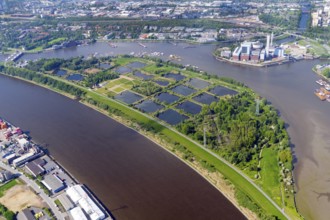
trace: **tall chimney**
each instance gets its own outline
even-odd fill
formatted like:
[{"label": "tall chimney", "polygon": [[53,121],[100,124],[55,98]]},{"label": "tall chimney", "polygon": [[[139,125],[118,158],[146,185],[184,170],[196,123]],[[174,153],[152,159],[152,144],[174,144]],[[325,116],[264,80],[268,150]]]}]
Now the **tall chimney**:
[{"label": "tall chimney", "polygon": [[269,55],[269,51],[270,41],[270,35],[267,35],[267,41],[265,50],[266,54],[266,59]]},{"label": "tall chimney", "polygon": [[273,40],[274,36],[273,32],[271,33],[270,46],[273,46]]}]

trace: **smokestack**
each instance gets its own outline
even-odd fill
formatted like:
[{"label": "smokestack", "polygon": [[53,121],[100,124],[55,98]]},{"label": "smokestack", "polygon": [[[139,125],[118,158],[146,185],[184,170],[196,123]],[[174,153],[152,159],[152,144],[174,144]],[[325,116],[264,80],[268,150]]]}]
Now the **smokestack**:
[{"label": "smokestack", "polygon": [[270,35],[267,35],[267,41],[265,50],[266,54],[266,58],[267,57],[269,56],[269,52],[270,40]]},{"label": "smokestack", "polygon": [[273,32],[271,33],[270,46],[273,46],[273,40],[274,36]]}]

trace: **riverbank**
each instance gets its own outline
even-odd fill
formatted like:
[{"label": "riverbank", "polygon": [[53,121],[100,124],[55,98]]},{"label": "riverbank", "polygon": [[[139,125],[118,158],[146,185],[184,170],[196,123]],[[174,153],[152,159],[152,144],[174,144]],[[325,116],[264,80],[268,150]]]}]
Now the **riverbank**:
[{"label": "riverbank", "polygon": [[[20,128],[16,127],[6,120],[0,118],[2,127],[1,136],[1,140],[7,147],[1,149],[3,157],[1,158],[1,162],[6,169],[11,171],[15,176],[17,171],[19,171],[18,178],[23,178],[25,182],[33,187],[37,195],[42,195],[43,200],[49,207],[55,215],[57,219],[65,219],[73,213],[68,209],[60,211],[56,200],[63,201],[59,196],[69,192],[67,191],[78,186],[83,186],[74,176],[49,154],[47,150],[35,142],[32,138],[21,131]],[[97,208],[95,207],[91,208],[91,212],[87,214],[95,213],[101,219],[112,220],[110,213],[98,198],[84,185],[84,188],[88,195],[92,198],[92,202],[96,204]],[[14,151],[17,158],[13,160],[3,156],[8,154],[12,155]],[[17,149],[16,142],[21,146],[23,142],[20,140],[24,140],[24,149],[29,149],[27,150]],[[28,151],[28,153],[22,154],[21,151]],[[35,190],[37,186],[42,192]],[[19,162],[21,157],[25,159]],[[9,131],[12,135],[8,136]],[[67,188],[66,192],[62,192]],[[85,209],[87,207],[79,207]],[[32,152],[36,152],[32,155],[31,157]],[[35,167],[37,165],[39,169]]]},{"label": "riverbank", "polygon": [[196,172],[206,180],[213,186],[223,195],[238,209],[245,215],[248,220],[254,220],[258,219],[257,215],[247,208],[240,206],[235,196],[235,190],[234,186],[223,177],[220,173],[216,173],[210,172],[199,164],[195,162],[191,162],[184,159],[184,154],[174,149],[172,145],[165,141],[161,138],[153,133],[152,133],[140,128],[139,126],[124,118],[115,115],[109,116],[108,112],[88,103],[89,102],[81,101],[79,102],[115,120],[128,128],[133,130],[151,141],[174,156],[178,159],[184,163]]},{"label": "riverbank", "polygon": [[221,57],[214,54],[215,58],[219,61],[223,61],[232,64],[245,66],[260,67],[268,67],[278,65],[286,64],[292,62],[294,62],[293,61],[285,59],[273,61],[268,61],[260,63],[256,63],[241,61],[236,61],[234,60]]},{"label": "riverbank", "polygon": [[[197,147],[197,143],[187,139],[186,137],[183,139],[181,134],[176,134],[171,128],[160,125],[154,124],[155,121],[144,114],[143,114],[120,103],[98,95],[90,91],[86,91],[90,97],[94,98],[99,101],[102,101],[99,103],[105,103],[112,107],[114,107],[124,114],[124,117],[128,117],[131,126],[135,126],[142,127],[137,124],[132,123],[132,119],[138,120],[138,121],[146,124],[151,123],[153,127],[157,130],[161,130],[163,135],[164,133],[172,141],[176,141],[186,147],[194,153],[194,155],[198,155],[202,159],[206,159],[207,161],[211,161],[212,164],[216,166],[218,170],[220,170],[225,173],[225,176],[230,179],[235,185],[240,187],[245,192],[250,190],[250,196],[254,197],[257,195],[253,195],[256,191],[251,195],[251,189],[248,190],[248,188],[251,188],[248,181],[242,179],[231,171],[228,164],[226,166],[224,162],[220,163],[220,161],[213,156],[207,155],[212,152],[205,153],[207,152],[206,148],[201,150],[202,147]],[[253,201],[262,201],[262,197],[258,196],[259,198]],[[267,204],[267,201],[263,201],[263,205]],[[274,210],[272,211],[269,210],[269,213],[273,213]]]}]

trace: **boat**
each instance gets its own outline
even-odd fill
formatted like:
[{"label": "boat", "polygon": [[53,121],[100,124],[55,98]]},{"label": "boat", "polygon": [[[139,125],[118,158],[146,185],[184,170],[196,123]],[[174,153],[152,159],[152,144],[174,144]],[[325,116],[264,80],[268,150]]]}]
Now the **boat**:
[{"label": "boat", "polygon": [[320,79],[321,80],[317,80],[316,83],[320,85],[322,85],[322,80]]},{"label": "boat", "polygon": [[326,101],[330,102],[330,96],[329,94],[326,98]]},{"label": "boat", "polygon": [[320,89],[316,89],[314,93],[318,98],[322,101],[326,100],[326,96]]},{"label": "boat", "polygon": [[317,80],[316,83],[317,83],[322,86],[323,86],[327,84],[327,82],[321,79],[319,80]]},{"label": "boat", "polygon": [[109,42],[109,46],[113,48],[117,48],[118,46],[114,44]]},{"label": "boat", "polygon": [[143,47],[146,48],[147,46],[139,42],[138,44]]},{"label": "boat", "polygon": [[326,90],[329,91],[330,91],[330,85],[328,84],[326,84],[325,87]]}]

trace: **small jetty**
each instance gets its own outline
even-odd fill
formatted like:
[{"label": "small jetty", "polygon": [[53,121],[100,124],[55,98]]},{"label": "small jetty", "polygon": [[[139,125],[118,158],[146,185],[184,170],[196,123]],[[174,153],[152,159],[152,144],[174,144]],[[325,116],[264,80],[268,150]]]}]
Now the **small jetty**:
[{"label": "small jetty", "polygon": [[19,51],[14,52],[16,53],[10,55],[10,56],[5,59],[5,62],[14,62],[18,60],[18,59],[24,55],[24,53]]}]

